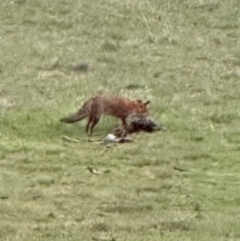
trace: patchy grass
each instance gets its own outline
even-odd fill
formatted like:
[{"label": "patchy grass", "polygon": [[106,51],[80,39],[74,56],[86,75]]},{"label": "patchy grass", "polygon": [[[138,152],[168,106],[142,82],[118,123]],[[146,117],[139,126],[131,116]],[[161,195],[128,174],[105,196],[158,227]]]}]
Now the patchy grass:
[{"label": "patchy grass", "polygon": [[[7,240],[139,240],[240,240],[239,223],[240,205],[239,192],[240,171],[239,164],[240,138],[239,122],[240,112],[239,106],[240,50],[239,22],[240,10],[239,1],[199,1],[159,1],[155,0],[145,1],[92,1],[2,0],[0,4],[1,41],[0,56],[0,127],[0,240]],[[155,120],[162,122],[168,127],[166,132],[150,134],[141,134],[134,136],[134,143],[121,145],[104,145],[97,142],[89,142],[84,130],[85,121],[70,126],[60,123],[59,119],[75,110],[89,97],[99,92],[151,101],[151,113]],[[91,139],[103,138],[116,123],[112,117],[104,117],[96,128],[97,135]],[[62,142],[62,134],[77,139],[79,143]],[[96,175],[89,171],[89,167],[94,168]]]}]

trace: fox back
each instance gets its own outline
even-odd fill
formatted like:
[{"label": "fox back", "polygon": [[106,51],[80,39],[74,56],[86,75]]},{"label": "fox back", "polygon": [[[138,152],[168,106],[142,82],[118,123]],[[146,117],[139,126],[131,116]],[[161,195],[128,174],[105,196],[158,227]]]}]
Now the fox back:
[{"label": "fox back", "polygon": [[121,119],[122,120],[126,118],[129,114],[136,113],[148,114],[148,110],[147,106],[149,102],[149,101],[144,103],[140,100],[131,100],[126,98],[116,97],[102,97],[103,109],[104,114],[113,116]]}]

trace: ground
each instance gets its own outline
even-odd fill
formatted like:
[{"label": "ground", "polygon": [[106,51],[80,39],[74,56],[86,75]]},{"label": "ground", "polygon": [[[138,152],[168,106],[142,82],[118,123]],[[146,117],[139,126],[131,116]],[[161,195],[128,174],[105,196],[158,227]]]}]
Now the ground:
[{"label": "ground", "polygon": [[[240,116],[240,4],[239,0],[159,0],[116,1],[112,0],[91,1],[75,0],[40,0],[1,0],[0,5],[0,171],[0,240],[35,240],[39,241],[68,240],[115,240],[119,241],[174,240],[240,240],[240,203],[239,192],[240,170],[239,164],[240,140],[239,120]],[[85,121],[72,125],[61,124],[58,120],[76,110],[88,98],[97,93],[125,96],[134,99],[151,100],[150,112],[154,120],[164,123],[168,131],[149,134],[142,133],[134,136],[134,143],[114,145],[107,145],[97,142],[90,142],[84,131]],[[91,139],[102,139],[118,123],[113,117],[104,117],[98,125]],[[80,142],[74,143],[63,141],[62,136],[67,136]]]}]

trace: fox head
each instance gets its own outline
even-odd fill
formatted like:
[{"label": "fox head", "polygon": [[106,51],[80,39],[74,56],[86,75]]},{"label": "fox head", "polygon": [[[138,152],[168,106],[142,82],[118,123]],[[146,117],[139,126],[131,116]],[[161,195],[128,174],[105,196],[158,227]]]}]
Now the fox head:
[{"label": "fox head", "polygon": [[151,102],[149,101],[144,102],[141,100],[137,100],[136,111],[138,113],[144,113],[148,114],[148,109],[147,105]]}]

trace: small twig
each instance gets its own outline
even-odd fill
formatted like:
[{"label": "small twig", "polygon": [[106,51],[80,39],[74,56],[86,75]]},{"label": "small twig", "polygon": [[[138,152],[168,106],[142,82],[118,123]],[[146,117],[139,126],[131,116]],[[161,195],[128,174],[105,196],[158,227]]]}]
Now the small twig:
[{"label": "small twig", "polygon": [[150,27],[147,21],[147,20],[143,14],[142,12],[142,17],[148,30],[149,36],[152,36],[153,35],[150,29]]},{"label": "small twig", "polygon": [[118,14],[110,13],[109,16],[120,18],[124,18],[127,19],[130,17],[120,14]]},{"label": "small twig", "polygon": [[89,166],[87,168],[91,173],[96,174],[102,174],[111,172],[109,171],[111,170],[107,169],[103,171],[98,171],[98,170],[93,168]]},{"label": "small twig", "polygon": [[63,141],[71,142],[76,143],[80,143],[80,141],[79,140],[73,139],[69,137],[65,136],[62,136]]},{"label": "small twig", "polygon": [[87,168],[91,173],[96,174],[100,174],[99,171],[96,171],[98,170],[91,168],[89,165]]},{"label": "small twig", "polygon": [[88,139],[88,142],[99,142],[99,143],[104,141],[102,140],[98,140]]},{"label": "small twig", "polygon": [[95,241],[116,241],[116,239],[112,237],[100,237],[92,236],[92,239]]},{"label": "small twig", "polygon": [[189,171],[186,169],[179,168],[177,167],[173,167],[173,169],[183,172],[184,171]]}]

